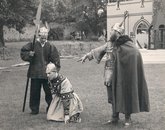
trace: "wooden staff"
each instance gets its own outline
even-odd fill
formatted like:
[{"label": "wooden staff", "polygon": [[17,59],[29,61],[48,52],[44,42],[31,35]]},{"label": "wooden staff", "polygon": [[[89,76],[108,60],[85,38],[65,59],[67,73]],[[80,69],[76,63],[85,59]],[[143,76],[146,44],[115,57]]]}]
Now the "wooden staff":
[{"label": "wooden staff", "polygon": [[128,11],[125,11],[124,13],[124,17],[122,22],[121,22],[119,26],[121,27],[125,21],[125,20],[128,16]]},{"label": "wooden staff", "polygon": [[[33,40],[32,47],[32,51],[34,51],[34,46],[36,38],[37,36],[38,38],[38,33],[40,26],[41,11],[42,5],[42,0],[40,0],[40,1],[37,11],[36,18],[35,22],[36,28]],[[27,94],[29,83],[29,79],[30,79],[28,75],[26,83],[26,87],[24,96],[24,100],[23,105],[22,112],[24,112],[26,103]]]}]

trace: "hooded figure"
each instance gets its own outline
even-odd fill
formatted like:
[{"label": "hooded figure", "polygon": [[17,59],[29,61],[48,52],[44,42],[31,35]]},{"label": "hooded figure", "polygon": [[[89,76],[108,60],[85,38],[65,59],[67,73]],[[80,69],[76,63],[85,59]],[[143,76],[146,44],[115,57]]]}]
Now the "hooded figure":
[{"label": "hooded figure", "polygon": [[[124,125],[128,126],[129,125],[131,124],[131,114],[134,113],[144,112],[149,112],[150,107],[149,102],[149,98],[148,91],[143,65],[142,57],[140,53],[140,52],[132,41],[127,35],[123,35],[124,31],[124,29],[122,25],[118,23],[116,23],[112,28],[110,40],[110,43],[112,43],[112,60],[109,60],[112,67],[111,72],[110,74],[106,73],[110,76],[109,80],[105,81],[105,85],[107,86],[108,98],[108,102],[112,104],[112,119],[107,122],[110,123],[117,123],[119,119],[119,113],[121,113],[125,114],[125,121]],[[92,51],[88,53],[79,60],[83,63],[88,58],[89,60],[94,59],[96,59],[99,64],[100,61],[106,53],[107,47],[107,42],[106,44],[102,46],[92,50]]]},{"label": "hooded figure", "polygon": [[[124,113],[125,115],[126,120],[125,125],[129,125],[130,123],[130,117],[132,113],[147,112],[149,112],[150,108],[149,101],[149,97],[147,83],[145,77],[145,76],[142,57],[139,50],[138,49],[133,42],[128,36],[124,35],[120,35],[115,41],[115,46],[113,52],[115,58],[113,74],[112,83],[112,94],[111,92],[112,98],[112,105],[114,113],[114,118],[119,119],[119,113]],[[114,35],[118,35],[115,31]]]}]

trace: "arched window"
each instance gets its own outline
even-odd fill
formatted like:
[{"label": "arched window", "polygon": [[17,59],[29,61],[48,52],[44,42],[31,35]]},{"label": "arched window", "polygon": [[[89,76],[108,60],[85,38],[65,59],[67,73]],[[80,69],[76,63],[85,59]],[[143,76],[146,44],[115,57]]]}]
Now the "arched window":
[{"label": "arched window", "polygon": [[165,42],[165,25],[160,25],[159,28],[159,38],[161,42]]},{"label": "arched window", "polygon": [[147,23],[147,21],[146,23],[143,19],[142,22],[141,20],[137,26],[136,34],[136,38],[137,44],[140,48],[147,48],[148,46],[148,31],[149,27]]},{"label": "arched window", "polygon": [[140,23],[137,29],[137,34],[148,33],[148,25],[146,23],[142,22],[143,23]]}]

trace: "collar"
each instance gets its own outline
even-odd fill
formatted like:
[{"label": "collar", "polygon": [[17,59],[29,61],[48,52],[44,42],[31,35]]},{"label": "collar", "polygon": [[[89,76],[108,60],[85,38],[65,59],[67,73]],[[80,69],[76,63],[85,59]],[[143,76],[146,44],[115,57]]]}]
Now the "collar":
[{"label": "collar", "polygon": [[42,44],[39,37],[38,39],[37,37],[36,41],[40,42],[41,46],[44,47],[46,42],[47,42],[47,40]]},{"label": "collar", "polygon": [[46,42],[46,41],[43,43],[40,42],[41,46],[44,47]]},{"label": "collar", "polygon": [[133,42],[131,38],[127,35],[123,35],[121,36],[117,39],[115,43],[117,47],[118,46],[119,46],[127,42],[128,41],[129,41]]},{"label": "collar", "polygon": [[62,75],[57,75],[59,76],[51,81],[53,83],[59,83],[65,79]]}]

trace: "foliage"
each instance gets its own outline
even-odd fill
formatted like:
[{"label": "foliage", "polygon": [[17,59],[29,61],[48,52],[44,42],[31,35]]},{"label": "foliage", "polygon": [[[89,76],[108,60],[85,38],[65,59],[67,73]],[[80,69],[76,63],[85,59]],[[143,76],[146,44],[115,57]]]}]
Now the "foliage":
[{"label": "foliage", "polygon": [[77,27],[80,31],[91,32],[95,35],[98,36],[102,35],[103,32],[101,31],[104,29],[106,29],[106,0],[105,1],[95,0],[97,1],[91,0],[93,1],[89,0],[85,0],[87,1],[87,4],[82,7],[83,9],[84,10],[79,9],[77,12],[77,14],[78,15],[72,14],[76,16],[77,23]]},{"label": "foliage", "polygon": [[15,29],[20,32],[23,30],[21,30],[25,25],[26,23],[31,22],[32,22],[32,20],[34,16],[34,10],[36,9],[34,5],[35,5],[33,1],[34,0],[2,0],[1,4],[0,5],[1,6],[0,9],[1,9],[0,12],[1,16],[0,14],[0,23],[4,25],[5,25],[10,28],[12,27],[17,28]]},{"label": "foliage", "polygon": [[66,12],[66,6],[62,3],[64,2],[58,1],[56,10],[59,14],[59,15],[67,13]]},{"label": "foliage", "polygon": [[[95,35],[100,35],[103,28],[106,28],[106,9],[102,2],[99,1],[101,0],[88,0],[80,1],[81,8],[82,6],[83,8],[77,10],[73,13],[74,8],[75,10],[75,5],[74,5],[72,0],[43,0],[41,18],[42,22],[47,21],[48,23],[52,22],[56,22],[62,24],[68,24],[68,25],[72,22],[76,23],[76,26],[79,31],[83,31],[87,34],[92,31]],[[33,20],[34,20],[39,2],[39,0],[1,0],[0,5],[0,46],[2,46],[3,41],[4,43],[3,36],[3,27],[4,25],[10,28],[14,28],[21,33],[23,33],[23,27],[28,23],[33,24]],[[101,14],[97,12],[100,7],[104,10]],[[83,5],[81,2],[85,2],[83,1],[87,1],[87,5]]]},{"label": "foliage", "polygon": [[50,2],[45,1],[47,0],[43,0],[42,8],[41,15],[41,20],[44,21],[50,22],[54,20],[55,15],[54,11],[55,13],[53,6],[54,5]]},{"label": "foliage", "polygon": [[154,15],[156,15],[158,11],[164,12],[162,13],[165,15],[164,3],[165,3],[163,0],[155,0],[153,1],[153,5],[154,9],[153,7],[154,11]]},{"label": "foliage", "polygon": [[[46,0],[45,1],[44,8],[42,11],[42,18],[45,17],[44,19],[47,19],[48,22],[54,22],[59,23],[65,25],[69,25],[73,22],[76,23],[76,27],[78,31],[85,32],[85,36],[86,35],[91,32],[95,34],[96,36],[100,36],[102,34],[102,30],[105,29],[106,29],[106,0],[101,0],[103,1],[97,0],[90,0],[79,1],[60,0],[56,0],[53,4],[50,2],[46,2]],[[98,13],[99,9],[101,9],[104,11],[100,13]],[[85,1],[85,5],[84,2],[84,1]],[[48,6],[45,5],[47,4]]]},{"label": "foliage", "polygon": [[71,7],[70,4],[69,0],[65,1],[67,0],[57,0],[55,1],[51,0],[47,1],[49,0],[44,0],[43,2],[42,15],[41,19],[44,20],[45,20],[49,23],[50,22],[54,22],[62,24],[66,24],[64,23],[75,21],[73,17],[71,15],[70,16],[68,12],[69,12]]},{"label": "foliage", "polygon": [[48,40],[62,40],[63,38],[63,29],[60,27],[56,27],[58,28],[51,28],[48,35]]},{"label": "foliage", "polygon": [[23,33],[22,29],[26,24],[27,23],[32,23],[34,17],[34,13],[36,9],[35,2],[32,0],[1,0],[0,5],[0,46],[4,46],[3,30],[3,26],[7,26],[9,28],[14,28],[21,33]]}]

